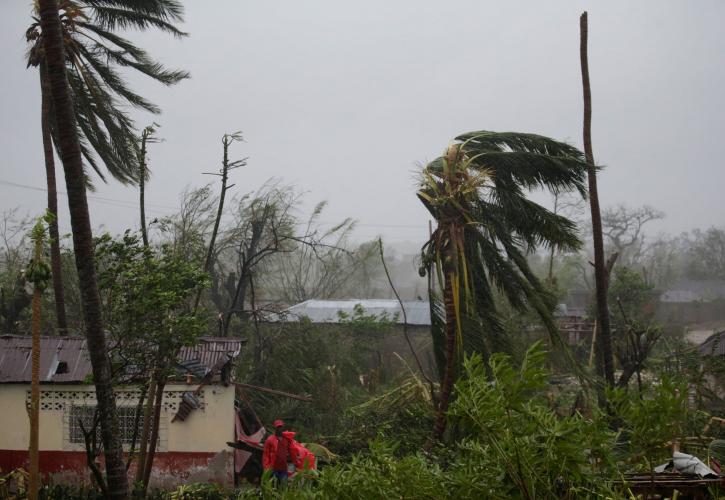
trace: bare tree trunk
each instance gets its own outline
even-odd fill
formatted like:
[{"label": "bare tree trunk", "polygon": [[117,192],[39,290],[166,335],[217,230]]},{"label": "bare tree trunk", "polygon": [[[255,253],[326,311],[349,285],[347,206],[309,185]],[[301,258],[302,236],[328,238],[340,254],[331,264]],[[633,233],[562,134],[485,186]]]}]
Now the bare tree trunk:
[{"label": "bare tree trunk", "polygon": [[[212,259],[214,254],[214,248],[223,212],[226,191],[233,186],[227,186],[228,176],[229,170],[245,165],[246,159],[238,160],[230,162],[228,152],[230,145],[237,140],[241,140],[241,133],[238,132],[233,134],[225,134],[222,139],[223,147],[223,156],[221,173],[212,175],[221,175],[222,187],[220,195],[218,209],[204,265],[204,270],[211,275],[211,269],[213,265]],[[200,288],[195,299],[194,312],[198,307],[201,295],[201,290]]]},{"label": "bare tree trunk", "polygon": [[229,327],[233,315],[241,316],[237,310],[237,305],[243,310],[246,297],[247,286],[251,278],[251,262],[257,255],[257,249],[263,233],[265,223],[264,219],[260,222],[252,222],[252,233],[249,244],[245,250],[241,253],[241,263],[240,276],[228,311],[224,320],[223,329],[223,336],[228,336]]},{"label": "bare tree trunk", "polygon": [[156,390],[154,408],[154,412],[148,452],[146,456],[142,490],[142,495],[145,497],[151,477],[152,470],[159,434],[160,415],[163,398],[163,393],[165,385],[163,379],[159,377],[156,382]]},{"label": "bare tree trunk", "polygon": [[[32,349],[31,388],[30,423],[29,462],[29,478],[28,499],[37,500],[40,483],[39,472],[39,407],[40,391],[39,387],[40,353],[41,304],[41,288],[37,282],[34,287],[32,302]],[[37,266],[42,256],[42,239],[37,239],[34,243],[34,259]]]},{"label": "bare tree trunk", "polygon": [[225,143],[224,152],[224,156],[222,172],[222,188],[220,194],[219,203],[209,246],[205,260],[204,266],[204,270],[208,271],[212,264],[212,260],[215,242],[217,237],[224,206],[225,196],[227,190],[228,172],[228,147]]},{"label": "bare tree trunk", "polygon": [[156,383],[155,377],[150,377],[148,394],[144,410],[142,432],[140,443],[139,461],[137,465],[136,478],[136,483],[142,483],[145,472],[145,465],[147,457],[147,451],[149,447],[149,442],[151,426],[152,411],[155,403]]},{"label": "bare tree trunk", "polygon": [[141,413],[145,407],[145,399],[149,389],[148,384],[142,384],[140,391],[139,400],[137,404],[134,416],[132,438],[126,462],[126,470],[128,471],[134,459],[135,459],[136,447],[139,441],[139,434],[138,429],[139,425],[142,421],[143,417]]},{"label": "bare tree trunk", "polygon": [[589,165],[588,177],[593,236],[597,310],[598,314],[597,351],[597,364],[599,373],[611,388],[614,384],[614,367],[612,349],[612,344],[607,297],[607,279],[603,243],[602,226],[598,195],[596,174],[591,139],[591,95],[587,52],[588,32],[587,13],[583,12],[580,19],[580,51],[583,91],[584,105],[583,139],[586,158]]},{"label": "bare tree trunk", "polygon": [[41,85],[41,123],[44,153],[47,187],[47,210],[54,217],[48,222],[50,239],[50,255],[56,316],[57,331],[61,335],[67,334],[67,325],[62,274],[58,220],[57,195],[53,147],[50,126],[51,100],[51,93],[44,61],[41,61],[39,70]]},{"label": "bare tree trunk", "polygon": [[453,279],[451,273],[446,273],[443,295],[446,318],[446,360],[445,369],[440,391],[439,403],[436,416],[436,421],[434,429],[434,438],[440,440],[446,428],[446,414],[449,404],[452,389],[454,374],[455,341],[456,337],[456,312],[453,295],[454,293],[452,283]]},{"label": "bare tree trunk", "polygon": [[[217,213],[204,265],[204,271],[209,272],[212,265],[212,260],[215,243],[223,211],[225,196],[227,190],[228,172],[229,165],[228,158],[228,151],[229,143],[227,142],[226,137],[223,140],[223,158],[221,176],[222,187],[221,189]],[[198,307],[201,295],[201,289],[198,290],[194,307],[195,311]]]},{"label": "bare tree trunk", "polygon": [[79,278],[89,355],[92,366],[104,448],[109,498],[124,499],[128,497],[128,482],[126,473],[111,376],[111,368],[107,353],[95,267],[93,240],[86,194],[85,175],[82,163],[80,146],[66,74],[64,49],[57,0],[39,0],[39,11],[43,36],[43,44],[58,131],[60,154],[64,168],[76,262]]}]

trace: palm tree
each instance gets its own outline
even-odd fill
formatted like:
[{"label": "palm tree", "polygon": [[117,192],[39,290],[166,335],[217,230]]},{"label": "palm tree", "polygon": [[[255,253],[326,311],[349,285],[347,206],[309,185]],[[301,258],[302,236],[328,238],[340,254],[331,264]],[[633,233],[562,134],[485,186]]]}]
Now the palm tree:
[{"label": "palm tree", "polygon": [[[68,75],[82,155],[103,181],[104,171],[99,164],[99,158],[112,177],[124,183],[138,183],[139,161],[137,137],[134,123],[124,110],[124,104],[154,113],[161,112],[157,106],[130,90],[116,68],[130,67],[166,85],[172,85],[189,76],[186,71],[170,71],[151,59],[146,52],[115,32],[119,29],[159,29],[178,37],[186,36],[172,24],[182,19],[183,7],[176,0],[149,0],[142,2],[131,0],[61,0],[59,8]],[[61,271],[59,236],[57,221],[57,194],[52,144],[58,145],[43,55],[43,34],[39,20],[35,17],[25,34],[30,45],[27,56],[27,66],[38,67],[41,91],[41,120],[48,194],[48,209],[56,218],[50,225],[51,247],[51,261],[58,328],[63,333],[67,328]]]},{"label": "palm tree", "polygon": [[32,302],[32,321],[31,402],[29,410],[30,422],[29,465],[29,475],[28,498],[33,499],[38,499],[39,481],[39,410],[40,388],[39,384],[40,370],[40,340],[41,318],[41,295],[48,283],[51,273],[50,269],[43,260],[43,247],[45,235],[45,228],[42,220],[38,220],[31,232],[34,250],[32,259],[26,271],[26,277],[34,286]]},{"label": "palm tree", "polygon": [[481,131],[460,135],[443,156],[425,166],[418,196],[437,222],[437,227],[423,249],[423,263],[435,267],[442,288],[443,308],[433,306],[433,341],[441,377],[441,384],[434,435],[440,439],[445,429],[445,417],[458,360],[463,351],[480,351],[486,360],[490,352],[511,350],[496,307],[496,292],[500,291],[513,307],[520,309],[533,308],[539,315],[554,341],[559,342],[557,329],[552,319],[553,299],[527,265],[526,254],[540,246],[571,250],[580,247],[575,224],[528,199],[525,191],[544,188],[555,192],[575,190],[586,197],[586,163],[581,152],[571,146],[538,135]]},{"label": "palm tree", "polygon": [[107,497],[120,499],[128,497],[128,481],[122,454],[122,447],[118,432],[118,420],[111,378],[111,368],[106,347],[94,261],[94,247],[86,194],[86,178],[82,161],[82,151],[71,92],[66,75],[66,60],[62,27],[57,0],[40,0],[38,9],[43,36],[42,45],[54,113],[56,141],[64,169],[73,237],[74,250],[80,285],[89,355],[92,366],[107,473]]},{"label": "palm tree", "polygon": [[49,222],[51,268],[52,272],[57,329],[61,335],[67,334],[67,324],[64,292],[62,278],[62,269],[60,249],[60,238],[57,219],[58,215],[57,204],[57,195],[55,169],[50,124],[50,92],[44,64],[40,64],[41,96],[41,124],[45,162],[47,189],[47,210],[51,215]]}]

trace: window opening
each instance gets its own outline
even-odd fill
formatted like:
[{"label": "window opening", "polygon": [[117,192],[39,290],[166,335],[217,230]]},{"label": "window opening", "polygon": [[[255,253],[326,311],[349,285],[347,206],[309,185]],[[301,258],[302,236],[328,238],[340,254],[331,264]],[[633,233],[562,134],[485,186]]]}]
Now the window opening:
[{"label": "window opening", "polygon": [[[85,444],[84,435],[80,423],[82,421],[83,427],[87,431],[92,427],[93,421],[95,415],[96,407],[86,405],[82,406],[73,404],[70,408],[69,419],[69,439],[71,443],[78,444]],[[119,433],[123,444],[131,444],[133,439],[136,410],[136,406],[118,406],[117,409],[119,429]],[[98,443],[102,443],[100,428],[100,423],[96,430],[96,438]],[[140,438],[143,419],[139,418],[137,434]]]}]

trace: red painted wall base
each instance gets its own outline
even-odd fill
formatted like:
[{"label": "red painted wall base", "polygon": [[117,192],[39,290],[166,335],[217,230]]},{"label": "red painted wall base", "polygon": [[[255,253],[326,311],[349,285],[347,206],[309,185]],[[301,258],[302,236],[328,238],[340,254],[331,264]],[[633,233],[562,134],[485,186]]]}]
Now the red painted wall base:
[{"label": "red painted wall base", "polygon": [[[155,456],[151,482],[151,487],[171,488],[181,484],[197,482],[213,482],[229,487],[233,486],[233,453],[226,451],[216,453],[198,452],[159,452]],[[40,469],[45,481],[54,484],[91,484],[91,474],[86,464],[86,452],[54,451],[40,451]],[[28,468],[28,450],[0,450],[0,472],[6,472],[19,468]],[[136,474],[134,461],[129,471],[129,476],[132,481]]]}]

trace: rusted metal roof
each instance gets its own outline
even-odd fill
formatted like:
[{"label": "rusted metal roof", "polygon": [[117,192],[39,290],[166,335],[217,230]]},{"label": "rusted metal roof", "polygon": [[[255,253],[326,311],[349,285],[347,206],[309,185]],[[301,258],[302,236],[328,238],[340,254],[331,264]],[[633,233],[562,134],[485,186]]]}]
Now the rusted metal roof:
[{"label": "rusted metal roof", "polygon": [[[93,372],[87,350],[86,339],[82,337],[41,337],[40,376],[41,383],[77,383],[89,380]],[[179,362],[193,362],[207,373],[220,368],[229,361],[239,356],[243,342],[241,339],[210,337],[201,337],[196,345],[182,348],[179,357]],[[30,336],[2,335],[0,339],[0,383],[29,383],[31,379],[31,356],[32,340]]]},{"label": "rusted metal roof", "polygon": [[[40,366],[40,383],[48,382],[59,383],[79,382],[85,380],[86,376],[91,373],[90,361],[87,355],[86,339],[81,337],[41,337]],[[31,382],[31,351],[32,337],[24,336],[5,335],[0,338],[0,383],[21,382]]]},{"label": "rusted metal roof", "polygon": [[241,339],[235,339],[223,337],[201,337],[195,345],[182,348],[177,361],[183,367],[192,364],[199,368],[195,370],[189,370],[198,375],[197,371],[200,367],[205,374],[211,371],[216,371],[220,369],[230,361],[239,356],[243,342]]}]

